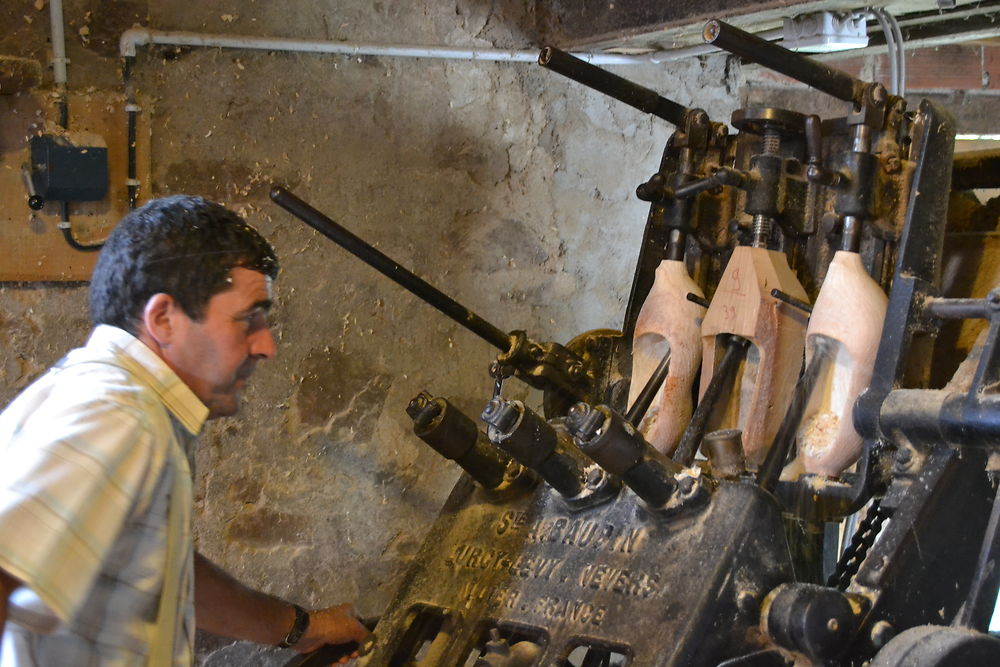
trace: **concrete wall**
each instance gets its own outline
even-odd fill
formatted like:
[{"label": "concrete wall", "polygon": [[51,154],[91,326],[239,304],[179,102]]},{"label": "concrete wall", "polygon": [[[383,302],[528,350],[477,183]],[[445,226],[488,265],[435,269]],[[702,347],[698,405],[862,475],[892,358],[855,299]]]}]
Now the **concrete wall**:
[{"label": "concrete wall", "polygon": [[[422,388],[447,397],[476,417],[492,390],[486,368],[496,351],[271,204],[266,194],[273,182],[287,187],[504,330],[523,327],[538,339],[566,340],[585,329],[620,326],[646,209],[633,190],[654,171],[671,127],[532,65],[365,58],[157,48],[139,52],[135,74],[145,113],[152,116],[153,195],[195,192],[236,208],[272,240],[282,260],[274,318],[281,354],[257,372],[240,417],[210,424],[198,454],[196,531],[199,548],[248,583],[312,607],[354,599],[365,616],[382,612],[401,573],[457,477],[457,470],[413,437],[403,407]],[[533,3],[472,0],[433,3],[299,0],[281,3],[241,0],[211,3],[73,0],[66,3],[71,88],[120,88],[117,36],[134,22],[160,29],[365,41],[532,49]],[[0,286],[0,405],[5,403],[63,353],[86,338],[86,285],[8,284]],[[705,107],[714,118],[727,118],[735,103],[726,91],[722,58],[616,70],[680,102]],[[12,0],[0,6],[0,54],[33,56],[47,62],[48,13],[29,0]],[[281,665],[287,654],[202,637],[199,646],[205,665]],[[511,381],[510,394],[527,397],[527,390]]]}]

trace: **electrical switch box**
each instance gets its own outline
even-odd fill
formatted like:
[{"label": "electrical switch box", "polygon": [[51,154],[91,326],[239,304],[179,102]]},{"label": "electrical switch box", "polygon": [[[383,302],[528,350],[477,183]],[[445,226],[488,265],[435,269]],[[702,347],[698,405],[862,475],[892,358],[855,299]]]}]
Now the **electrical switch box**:
[{"label": "electrical switch box", "polygon": [[29,141],[31,166],[31,179],[36,194],[46,201],[99,201],[106,198],[108,191],[108,151],[106,146],[88,145],[78,145],[68,136],[48,134],[31,137]]}]

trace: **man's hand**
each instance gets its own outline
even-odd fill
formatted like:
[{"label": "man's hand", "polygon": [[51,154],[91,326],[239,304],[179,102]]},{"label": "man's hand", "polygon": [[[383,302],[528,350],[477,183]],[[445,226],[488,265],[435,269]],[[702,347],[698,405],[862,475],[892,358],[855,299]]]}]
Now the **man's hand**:
[{"label": "man's hand", "polygon": [[[195,603],[199,629],[222,636],[276,646],[286,637],[296,617],[294,606],[276,597],[252,590],[241,584],[196,551],[195,558]],[[305,633],[291,648],[301,653],[309,653],[328,645],[361,645],[371,634],[358,619],[357,613],[352,604],[344,604],[335,607],[311,612]],[[342,665],[357,655],[356,648],[353,653],[339,660]]]},{"label": "man's hand", "polygon": [[[352,604],[344,604],[333,607],[310,612],[310,622],[304,635],[292,648],[301,653],[308,653],[316,650],[327,644],[340,645],[354,643],[361,645],[371,634],[360,621],[356,610]],[[345,664],[351,659],[357,657],[359,653],[355,652],[341,659],[340,663]]]}]

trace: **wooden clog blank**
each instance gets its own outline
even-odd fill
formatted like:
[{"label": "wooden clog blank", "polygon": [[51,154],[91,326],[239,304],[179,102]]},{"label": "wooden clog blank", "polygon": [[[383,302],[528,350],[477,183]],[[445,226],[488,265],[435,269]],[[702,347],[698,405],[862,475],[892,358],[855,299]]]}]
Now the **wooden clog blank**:
[{"label": "wooden clog blank", "polygon": [[834,342],[832,358],[812,394],[798,432],[798,462],[806,473],[834,476],[838,475],[859,457],[863,440],[853,428],[853,406],[858,396],[869,384],[887,309],[887,297],[865,270],[858,253],[838,251],[833,258],[818,296],[807,330],[807,361],[812,358],[814,337],[823,335]]},{"label": "wooden clog blank", "polygon": [[633,362],[628,404],[631,406],[668,349],[671,354],[668,376],[640,424],[640,429],[649,443],[662,453],[669,455],[673,453],[692,414],[692,386],[701,362],[701,323],[707,309],[686,299],[688,292],[704,298],[702,290],[689,276],[684,261],[664,260],[656,270],[654,283],[638,315],[633,344]]},{"label": "wooden clog blank", "polygon": [[749,467],[756,468],[761,464],[787,410],[797,378],[802,367],[807,317],[806,313],[771,296],[771,291],[776,288],[801,301],[808,302],[808,297],[781,252],[741,245],[735,248],[705,317],[702,329],[703,355],[700,393],[704,394],[721,354],[716,338],[720,334],[734,334],[748,339],[752,344],[746,359],[742,364],[733,390],[724,393],[709,419],[707,431],[734,428],[742,429],[744,449]]}]

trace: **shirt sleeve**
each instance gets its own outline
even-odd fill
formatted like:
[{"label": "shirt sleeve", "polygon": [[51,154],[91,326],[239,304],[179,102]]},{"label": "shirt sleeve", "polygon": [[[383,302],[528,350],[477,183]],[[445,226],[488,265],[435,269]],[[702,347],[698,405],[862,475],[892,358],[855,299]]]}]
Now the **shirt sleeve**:
[{"label": "shirt sleeve", "polygon": [[78,403],[70,409],[51,407],[64,402],[49,398],[5,444],[0,457],[0,566],[33,590],[64,624],[85,602],[108,554],[129,517],[148,476],[155,453],[155,442],[151,430],[139,412],[106,400]]}]

